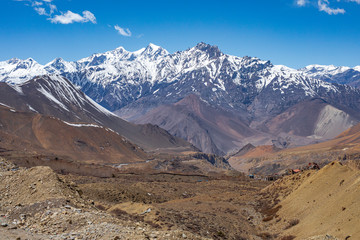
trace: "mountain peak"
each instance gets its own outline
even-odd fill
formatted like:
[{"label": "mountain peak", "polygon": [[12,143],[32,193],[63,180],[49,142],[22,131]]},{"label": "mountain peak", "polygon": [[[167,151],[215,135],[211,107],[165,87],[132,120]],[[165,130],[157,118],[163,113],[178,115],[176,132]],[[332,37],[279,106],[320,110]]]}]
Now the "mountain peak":
[{"label": "mountain peak", "polygon": [[211,58],[214,57],[220,57],[223,53],[219,50],[218,46],[214,45],[211,45],[203,42],[199,42],[194,48],[198,50],[202,51],[208,54]]},{"label": "mountain peak", "polygon": [[150,48],[154,50],[155,51],[156,51],[161,48],[161,47],[152,43],[149,43],[147,47],[148,48]]},{"label": "mountain peak", "polygon": [[64,60],[62,58],[58,57],[59,58],[55,58],[51,63],[57,63],[64,62]]},{"label": "mountain peak", "polygon": [[124,47],[120,46],[115,49],[116,50],[122,52],[126,51],[126,49]]},{"label": "mountain peak", "polygon": [[12,64],[16,64],[21,60],[17,58],[12,58],[8,60],[7,63]]},{"label": "mountain peak", "polygon": [[24,61],[32,62],[36,62],[33,58],[29,57],[31,58],[28,58]]},{"label": "mountain peak", "polygon": [[163,56],[169,54],[166,50],[161,47],[156,45],[152,43],[149,43],[149,44],[142,53],[144,55],[150,55]]},{"label": "mountain peak", "polygon": [[195,47],[199,49],[209,48],[213,46],[204,42],[199,42],[201,43],[198,43]]}]

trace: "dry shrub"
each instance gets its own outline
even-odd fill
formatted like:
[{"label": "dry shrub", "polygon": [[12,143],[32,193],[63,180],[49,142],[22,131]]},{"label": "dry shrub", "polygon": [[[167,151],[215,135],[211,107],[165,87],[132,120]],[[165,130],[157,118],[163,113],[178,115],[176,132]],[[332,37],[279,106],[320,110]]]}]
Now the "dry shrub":
[{"label": "dry shrub", "polygon": [[95,206],[98,210],[105,211],[106,211],[106,209],[103,205],[99,204],[96,204]]},{"label": "dry shrub", "polygon": [[114,209],[110,212],[112,213],[118,217],[124,215],[128,215],[128,213],[120,209],[116,208],[117,209]]},{"label": "dry shrub", "polygon": [[268,240],[273,239],[273,235],[267,232],[262,232],[264,233],[260,233],[258,236],[263,239],[266,240]]},{"label": "dry shrub", "polygon": [[284,228],[287,229],[288,229],[298,224],[300,221],[299,219],[294,219],[288,222],[290,223]]},{"label": "dry shrub", "polygon": [[278,211],[279,211],[282,206],[280,205],[276,206],[278,207],[270,208],[270,207],[268,208],[264,207],[261,212],[268,217],[272,217],[270,216],[274,217]]},{"label": "dry shrub", "polygon": [[268,216],[262,219],[264,220],[261,221],[266,222],[271,221],[274,217],[275,216]]}]

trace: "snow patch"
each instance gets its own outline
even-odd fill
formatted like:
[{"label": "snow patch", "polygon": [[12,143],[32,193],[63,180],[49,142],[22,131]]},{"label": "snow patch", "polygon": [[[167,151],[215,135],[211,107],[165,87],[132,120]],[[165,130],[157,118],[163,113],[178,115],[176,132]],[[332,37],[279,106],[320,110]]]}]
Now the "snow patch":
[{"label": "snow patch", "polygon": [[69,109],[62,103],[54,97],[51,93],[47,91],[41,86],[41,87],[37,89],[40,93],[41,93],[51,101],[52,101],[67,111],[69,111]]},{"label": "snow patch", "polygon": [[37,111],[28,104],[27,105],[29,109],[30,110],[37,113],[39,112]]},{"label": "snow patch", "polygon": [[17,92],[22,95],[24,94],[20,85],[14,84],[7,84]]},{"label": "snow patch", "polygon": [[86,95],[85,94],[86,99],[96,108],[103,113],[109,116],[113,116],[118,117],[118,116],[108,110],[97,103],[92,99]]},{"label": "snow patch", "polygon": [[94,124],[88,124],[72,123],[71,123],[65,121],[61,121],[70,126],[77,127],[91,127],[100,128],[104,128],[104,127]]},{"label": "snow patch", "polygon": [[12,108],[10,106],[3,103],[0,103],[0,105],[10,108]]}]

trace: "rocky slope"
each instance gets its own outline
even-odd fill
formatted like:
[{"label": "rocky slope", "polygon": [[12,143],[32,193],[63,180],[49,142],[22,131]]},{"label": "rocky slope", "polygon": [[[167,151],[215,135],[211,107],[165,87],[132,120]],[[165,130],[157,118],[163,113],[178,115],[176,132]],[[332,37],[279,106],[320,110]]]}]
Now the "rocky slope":
[{"label": "rocky slope", "polygon": [[150,122],[159,126],[165,129],[175,136],[183,138],[197,146],[205,152],[221,155],[246,143],[246,139],[253,138],[257,138],[262,139],[262,133],[256,131],[250,128],[248,121],[230,111],[225,110],[218,107],[216,108],[203,101],[196,95],[192,94],[174,104],[168,105],[163,105],[150,111],[142,117],[136,120],[135,123],[145,123]]},{"label": "rocky slope", "polygon": [[96,103],[90,98],[83,93],[70,82],[62,76],[54,75],[49,76],[45,75],[36,77],[23,83],[16,84],[0,83],[0,104],[13,108],[19,111],[23,111],[35,113],[39,113],[43,115],[52,116],[71,123],[91,123],[109,128],[136,144],[147,150],[162,149],[172,149],[181,151],[194,148],[190,144],[181,139],[174,137],[164,130],[158,127],[149,124],[141,125],[136,125],[125,121],[121,119]]}]

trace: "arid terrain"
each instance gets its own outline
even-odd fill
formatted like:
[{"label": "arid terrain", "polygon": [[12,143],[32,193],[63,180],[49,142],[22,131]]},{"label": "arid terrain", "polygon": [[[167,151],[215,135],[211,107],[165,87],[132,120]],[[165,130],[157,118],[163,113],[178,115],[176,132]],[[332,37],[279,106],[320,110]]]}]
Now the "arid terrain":
[{"label": "arid terrain", "polygon": [[57,175],[48,167],[19,168],[1,158],[1,219],[2,225],[1,232],[5,239],[12,239],[16,237],[24,239],[157,239],[262,239],[258,236],[262,231],[261,227],[262,215],[255,210],[256,204],[255,199],[256,193],[266,186],[268,182],[250,181],[242,175],[229,177],[222,175],[215,176],[163,173],[143,174],[129,173],[110,178],[102,178],[74,175]]},{"label": "arid terrain", "polygon": [[[162,143],[154,143],[159,147],[146,150],[109,128],[90,122],[71,122],[43,114],[20,110],[7,106],[0,106],[0,239],[201,239],[278,239],[282,240],[301,239],[359,239],[359,184],[360,180],[359,161],[360,125],[356,125],[329,141],[295,148],[287,147],[287,138],[279,138],[270,145],[256,146],[248,144],[238,151],[225,157],[200,152],[189,144],[185,144],[156,126],[142,125],[142,134],[154,136],[160,135],[164,137]],[[305,169],[309,162],[316,162],[322,169]],[[287,169],[302,169],[289,176]]]},{"label": "arid terrain", "polygon": [[353,24],[360,21],[360,0],[216,1],[157,1],[7,0],[0,3],[0,240],[360,240],[360,30]]},{"label": "arid terrain", "polygon": [[246,176],[229,170],[210,174],[193,173],[189,170],[183,173],[174,171],[165,172],[153,171],[139,171],[141,167],[120,171],[112,177],[94,177],[75,174],[58,174],[49,168],[40,166],[27,168],[19,167],[1,157],[0,186],[1,239],[259,239],[356,239],[360,238],[359,225],[359,182],[360,178],[359,163],[355,161],[348,161],[346,165],[340,162],[333,162],[319,170],[307,170],[297,174],[286,176],[274,182],[250,179]]},{"label": "arid terrain", "polygon": [[310,162],[316,162],[322,166],[323,166],[335,160],[359,160],[360,158],[359,150],[360,138],[360,123],[350,128],[331,140],[320,143],[294,148],[279,149],[273,145],[257,146],[248,145],[238,152],[238,153],[228,156],[228,160],[231,166],[236,170],[248,173],[265,175],[278,174],[283,174],[289,169],[303,168],[307,164]]}]

